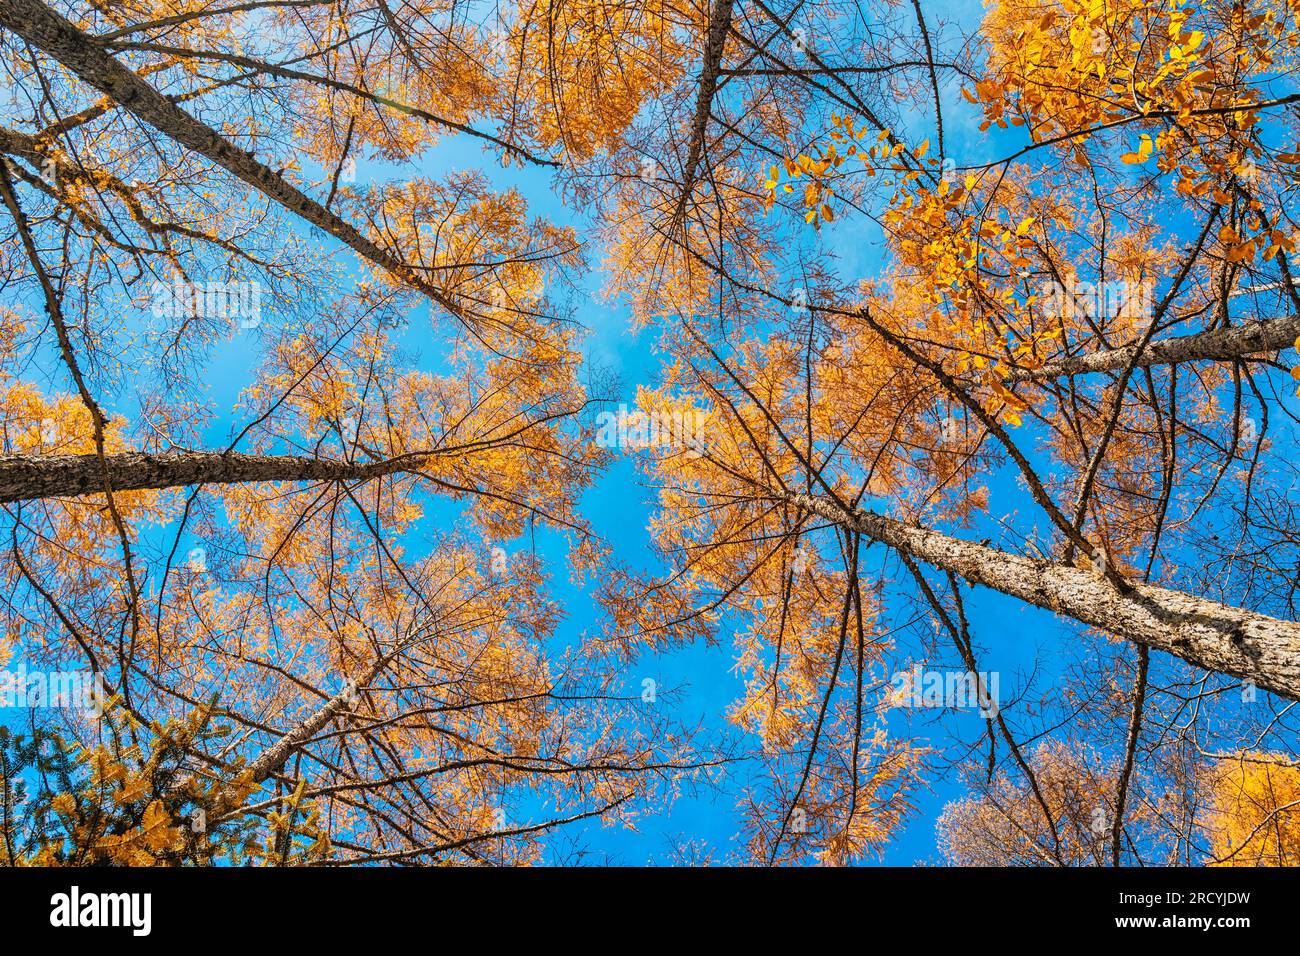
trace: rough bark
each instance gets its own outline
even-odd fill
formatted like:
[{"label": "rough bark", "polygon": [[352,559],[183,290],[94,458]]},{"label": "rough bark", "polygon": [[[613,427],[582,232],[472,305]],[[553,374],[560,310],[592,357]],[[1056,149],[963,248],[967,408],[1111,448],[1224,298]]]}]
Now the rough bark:
[{"label": "rough bark", "polygon": [[328,76],[270,63],[259,59],[223,51],[193,49],[149,41],[112,41],[108,47],[118,51],[141,50],[175,58],[180,61],[191,59],[202,59],[235,65],[253,74],[265,75],[334,89],[388,108],[394,111],[486,141],[525,161],[536,165],[557,168],[561,166],[560,162],[538,158],[519,146],[468,125],[433,113],[418,106],[392,99],[372,90]]},{"label": "rough bark", "polygon": [[10,155],[20,156],[38,165],[42,162],[42,158],[36,138],[4,127],[0,126],[0,152]]},{"label": "rough bark", "polygon": [[1242,678],[1284,697],[1300,701],[1300,623],[1278,619],[1173,590],[1136,583],[1125,594],[1098,574],[1081,569],[1021,556],[909,524],[863,509],[848,514],[829,498],[800,494],[789,499],[797,506],[908,554],[913,558],[1041,608],[1047,609],[1145,646],[1177,656],[1199,668]]},{"label": "rough bark", "polygon": [[183,146],[210,159],[242,181],[305,220],[329,232],[360,255],[426,295],[457,317],[464,318],[461,308],[399,258],[362,234],[358,229],[297,189],[274,170],[177,106],[96,44],[95,40],[39,0],[0,0],[0,24],[65,66],[85,82],[106,95],[132,114]]},{"label": "rough bark", "polygon": [[[157,489],[205,484],[225,484],[266,481],[364,480],[387,474],[418,470],[419,459],[412,457],[365,463],[353,463],[300,456],[254,455],[235,453],[188,452],[169,454],[129,453],[107,454],[108,478],[114,491]],[[0,503],[103,493],[106,474],[96,454],[58,456],[0,455]]]},{"label": "rough bark", "polygon": [[732,22],[733,0],[715,0],[711,10],[697,93],[697,100],[683,173],[683,181],[675,216],[675,222],[681,222],[695,184],[704,149],[708,121],[717,89],[723,53]]},{"label": "rough bark", "polygon": [[[1154,341],[1147,344],[1133,367],[1141,368],[1197,360],[1233,360],[1290,347],[1300,334],[1300,315],[1278,318]],[[1121,370],[1128,367],[1138,349],[1137,344],[1047,363],[1039,369],[1021,369],[1012,373],[1009,380],[1019,382],[1111,370]]]}]

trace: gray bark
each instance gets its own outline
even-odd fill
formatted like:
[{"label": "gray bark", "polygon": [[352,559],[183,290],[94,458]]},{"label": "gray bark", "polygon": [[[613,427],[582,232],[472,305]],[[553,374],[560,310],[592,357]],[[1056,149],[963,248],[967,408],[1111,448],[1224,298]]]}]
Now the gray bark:
[{"label": "gray bark", "polygon": [[709,116],[717,89],[721,63],[726,41],[732,22],[733,0],[714,0],[711,10],[698,87],[696,107],[683,172],[683,181],[675,215],[675,222],[681,222],[695,184],[705,144]]},{"label": "gray bark", "polygon": [[[270,481],[365,480],[387,474],[418,470],[419,457],[359,463],[294,456],[199,452],[152,454],[130,452],[106,455],[109,480],[114,491],[157,489],[204,484],[225,484]],[[104,492],[105,473],[97,454],[56,456],[0,455],[0,503],[95,494]]]},{"label": "gray bark", "polygon": [[346,687],[273,744],[250,763],[246,769],[251,772],[253,781],[260,783],[281,769],[290,756],[306,744],[335,717],[350,710],[355,695],[374,678],[387,662],[385,658],[372,667],[361,681]]},{"label": "gray bark", "polygon": [[1165,588],[1138,583],[1123,591],[1097,573],[1005,552],[861,509],[849,514],[828,498],[799,494],[789,498],[797,506],[903,552],[920,561],[1041,608],[1047,609],[1142,645],[1174,655],[1202,669],[1233,675],[1286,698],[1300,700],[1300,623],[1278,619]]},{"label": "gray bark", "polygon": [[[1291,347],[1300,332],[1300,316],[1286,316],[1278,318],[1154,341],[1149,343],[1137,358],[1134,367],[1141,368],[1197,360],[1232,360]],[[1009,377],[1010,381],[1019,382],[1127,368],[1134,358],[1139,346],[1132,345],[1121,348],[1101,351],[1048,363],[1036,370],[1023,369],[1014,371]]]},{"label": "gray bark", "polygon": [[[362,675],[361,679],[343,689],[251,761],[244,770],[255,784],[261,784],[281,769],[291,756],[307,744],[332,720],[351,711],[356,693],[373,681],[396,654],[396,649],[378,660]],[[244,803],[232,787],[225,787],[218,795],[213,808],[214,816],[220,819],[235,813]]]},{"label": "gray bark", "polygon": [[0,24],[65,66],[85,82],[105,94],[129,112],[183,146],[210,159],[247,184],[299,216],[335,236],[359,254],[430,297],[454,315],[463,318],[462,309],[398,257],[379,246],[346,221],[311,199],[250,153],[233,145],[216,131],[194,118],[98,46],[95,40],[39,0],[0,0]]}]

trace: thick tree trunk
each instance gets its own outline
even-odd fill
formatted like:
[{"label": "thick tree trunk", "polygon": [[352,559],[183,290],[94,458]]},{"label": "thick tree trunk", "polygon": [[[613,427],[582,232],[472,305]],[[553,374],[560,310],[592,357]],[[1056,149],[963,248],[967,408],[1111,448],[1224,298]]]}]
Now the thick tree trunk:
[{"label": "thick tree trunk", "polygon": [[60,63],[147,124],[194,152],[201,154],[290,211],[335,236],[360,255],[432,298],[454,315],[464,318],[459,307],[398,257],[379,246],[346,221],[311,199],[250,153],[235,146],[216,131],[195,119],[98,46],[88,35],[39,0],[0,0],[0,24]]},{"label": "thick tree trunk", "polygon": [[[256,455],[230,453],[188,452],[156,455],[133,452],[105,455],[111,486],[116,491],[171,488],[204,484],[224,484],[269,481],[363,480],[394,473],[417,470],[420,458],[412,457],[360,464],[298,456]],[[104,471],[100,459],[95,454],[58,456],[0,455],[0,502],[98,494],[104,491]]]},{"label": "thick tree trunk", "polygon": [[[1153,341],[1143,349],[1134,366],[1139,368],[1197,360],[1231,360],[1291,347],[1300,333],[1300,316],[1288,316],[1279,318]],[[1010,377],[1011,381],[1028,381],[1126,368],[1133,359],[1138,346],[1132,345],[1112,350],[1106,350],[1049,363],[1037,370],[1016,370]]]},{"label": "thick tree trunk", "polygon": [[847,513],[829,498],[799,494],[790,497],[795,505],[901,551],[918,560],[1000,592],[1146,646],[1169,653],[1203,669],[1243,678],[1286,698],[1300,700],[1300,623],[1282,620],[1164,588],[1137,583],[1126,594],[1098,574],[1085,570],[1029,558],[969,542],[865,510]]},{"label": "thick tree trunk", "polygon": [[10,155],[20,156],[39,166],[43,158],[34,137],[0,126],[0,152]]}]

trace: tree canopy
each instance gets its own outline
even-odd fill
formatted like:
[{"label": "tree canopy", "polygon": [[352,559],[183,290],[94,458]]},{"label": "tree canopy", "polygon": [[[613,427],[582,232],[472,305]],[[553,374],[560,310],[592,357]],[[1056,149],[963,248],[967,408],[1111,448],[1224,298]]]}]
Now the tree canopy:
[{"label": "tree canopy", "polygon": [[[1289,0],[996,0],[980,10],[901,1],[572,0],[464,5],[436,0],[0,0],[0,576],[1,861],[10,864],[542,863],[584,859],[596,825],[655,830],[674,801],[708,791],[736,823],[734,841],[701,848],[689,832],[654,850],[667,860],[842,864],[884,858],[917,825],[932,833],[933,859],[962,865],[1293,864],[1298,860],[1299,540],[1300,304],[1291,203],[1300,164],[1300,5]],[[736,692],[721,706],[690,677],[659,686],[655,661],[708,661]],[[33,690],[71,676],[88,692],[79,707]]]}]

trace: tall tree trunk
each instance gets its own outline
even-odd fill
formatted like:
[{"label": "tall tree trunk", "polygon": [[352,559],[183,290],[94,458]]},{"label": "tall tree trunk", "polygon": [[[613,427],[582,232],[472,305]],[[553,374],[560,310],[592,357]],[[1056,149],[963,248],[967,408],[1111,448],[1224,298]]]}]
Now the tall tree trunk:
[{"label": "tall tree trunk", "polygon": [[1300,623],[1273,618],[1176,591],[1145,584],[1135,584],[1125,593],[1099,574],[1082,569],[1024,557],[909,524],[864,509],[849,513],[827,497],[797,494],[788,498],[794,505],[906,553],[913,558],[1041,608],[1045,608],[1126,639],[1178,657],[1202,669],[1237,676],[1284,697],[1300,701]]},{"label": "tall tree trunk", "polygon": [[697,101],[683,171],[683,180],[674,218],[675,225],[682,222],[695,184],[705,145],[708,121],[717,89],[723,53],[732,22],[733,0],[714,0],[711,9],[697,92]]},{"label": "tall tree trunk", "polygon": [[[409,456],[375,462],[357,463],[300,456],[256,455],[237,453],[188,452],[169,454],[127,453],[105,455],[109,482],[114,491],[173,488],[201,484],[225,484],[270,481],[365,480],[393,473],[417,471],[422,458]],[[86,495],[104,492],[105,471],[97,454],[57,456],[0,455],[0,502]]]},{"label": "tall tree trunk", "polygon": [[290,211],[335,236],[359,254],[425,294],[458,318],[465,319],[460,307],[398,257],[362,234],[358,229],[297,189],[273,170],[176,105],[98,46],[95,40],[39,0],[0,0],[0,24],[54,59],[147,124],[187,148],[201,154]]},{"label": "tall tree trunk", "polygon": [[[1300,335],[1300,315],[1278,318],[1152,341],[1142,351],[1135,364],[1139,368],[1197,360],[1231,360],[1290,347]],[[1131,345],[1121,348],[1101,351],[1048,363],[1038,369],[1020,369],[1011,374],[1010,381],[1027,381],[1127,368],[1139,347]]]},{"label": "tall tree trunk", "polygon": [[[399,647],[381,657],[364,672],[360,679],[348,685],[247,764],[243,772],[253,784],[260,784],[279,771],[290,757],[313,739],[331,720],[348,712],[360,690],[370,684],[397,654]],[[218,820],[237,812],[244,803],[244,799],[236,787],[224,788],[218,795],[213,810],[214,817]]]}]

